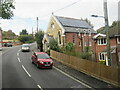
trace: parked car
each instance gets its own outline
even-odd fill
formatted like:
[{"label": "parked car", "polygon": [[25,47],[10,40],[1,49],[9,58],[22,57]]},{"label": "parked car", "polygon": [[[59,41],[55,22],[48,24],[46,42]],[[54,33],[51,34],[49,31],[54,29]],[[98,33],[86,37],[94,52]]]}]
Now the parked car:
[{"label": "parked car", "polygon": [[37,64],[35,65],[39,68],[52,68],[53,64],[53,62],[49,55],[47,53],[43,52],[34,52],[32,55],[31,60],[32,58],[32,63]]},{"label": "parked car", "polygon": [[30,49],[30,45],[28,44],[23,44],[21,47],[21,51],[23,52],[24,51],[28,51],[29,53]]},{"label": "parked car", "polygon": [[10,42],[6,43],[3,45],[6,47],[12,47],[12,43]]}]

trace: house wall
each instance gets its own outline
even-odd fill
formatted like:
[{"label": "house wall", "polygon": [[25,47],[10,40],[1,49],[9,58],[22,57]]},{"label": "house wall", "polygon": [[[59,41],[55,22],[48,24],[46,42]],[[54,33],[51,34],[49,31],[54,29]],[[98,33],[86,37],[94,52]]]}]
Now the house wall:
[{"label": "house wall", "polygon": [[[62,29],[61,28],[58,24],[53,17],[52,17],[50,21],[46,32],[50,35],[51,35],[55,38],[58,38],[58,32],[60,31],[62,34]],[[54,24],[55,28],[53,30],[51,26],[51,25]]]},{"label": "house wall", "polygon": [[[64,44],[64,37],[62,31],[63,33],[62,29],[55,19],[52,17],[51,18],[51,19],[49,23],[48,28],[47,27],[46,33],[52,36],[57,40],[58,40],[59,47],[60,46]],[[60,43],[59,45],[59,40],[58,35],[59,37],[58,32],[60,32],[61,45]],[[52,26],[50,25],[54,24],[54,29],[52,29]]]},{"label": "house wall", "polygon": [[[117,66],[119,64],[118,60],[118,56],[117,53],[120,52],[120,47],[118,47],[119,45],[120,46],[118,43],[117,45],[117,41],[115,36],[114,38],[110,38],[110,46],[117,46],[117,51],[116,49],[116,53],[112,53],[112,64],[113,66]],[[107,45],[98,45],[98,41],[96,44],[95,42],[96,53],[96,57],[97,63],[99,61],[99,57],[98,54],[102,52],[103,52],[103,49],[104,51],[107,47]]]},{"label": "house wall", "polygon": [[[90,37],[89,34],[86,34],[86,36],[84,36],[83,32],[79,37],[78,33],[74,33],[70,32],[72,33],[68,32],[64,35],[66,35],[65,39],[66,37],[66,43],[71,42],[73,43],[73,34],[75,37],[75,51],[79,52],[83,52],[81,51],[83,50],[85,46],[84,44],[86,41],[86,46],[89,46],[90,48],[90,51],[94,52],[94,40],[91,38],[96,34],[92,34]],[[92,45],[91,46],[89,45],[89,41],[91,41]],[[79,43],[80,41],[80,45]]]}]

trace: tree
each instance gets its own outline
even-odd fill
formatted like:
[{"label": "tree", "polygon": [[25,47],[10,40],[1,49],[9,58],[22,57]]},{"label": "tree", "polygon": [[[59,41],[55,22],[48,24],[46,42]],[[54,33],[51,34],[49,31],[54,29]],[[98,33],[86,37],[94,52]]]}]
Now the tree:
[{"label": "tree", "polygon": [[23,43],[27,43],[30,42],[30,43],[34,41],[34,37],[31,35],[22,35],[18,37],[18,40]]},{"label": "tree", "polygon": [[28,33],[26,29],[23,29],[21,33],[20,31],[20,35],[28,35]]},{"label": "tree", "polygon": [[38,33],[35,34],[36,39],[37,43],[38,50],[39,48],[41,52],[42,50],[43,52],[43,46],[42,41],[44,36],[44,32],[41,30],[39,30]]},{"label": "tree", "polygon": [[11,31],[13,30],[10,30],[6,31],[2,31],[2,38],[5,39],[10,39],[11,40],[15,38],[16,36],[17,35],[13,32]]},{"label": "tree", "polygon": [[12,10],[16,8],[15,7],[13,4],[13,0],[0,0],[0,17],[3,19],[11,19],[14,15]]}]

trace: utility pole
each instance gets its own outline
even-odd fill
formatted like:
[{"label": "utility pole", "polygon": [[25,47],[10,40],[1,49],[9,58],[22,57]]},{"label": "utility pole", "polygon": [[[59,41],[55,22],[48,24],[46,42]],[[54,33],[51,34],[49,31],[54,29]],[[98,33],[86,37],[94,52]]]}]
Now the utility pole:
[{"label": "utility pole", "polygon": [[104,6],[104,12],[105,26],[106,35],[107,45],[107,56],[108,64],[111,65],[112,63],[111,58],[110,54],[111,56],[110,45],[110,40],[109,33],[109,29],[108,16],[107,4],[107,0],[104,0],[104,4],[103,2]]},{"label": "utility pole", "polygon": [[37,18],[37,34],[38,32],[38,16]]}]

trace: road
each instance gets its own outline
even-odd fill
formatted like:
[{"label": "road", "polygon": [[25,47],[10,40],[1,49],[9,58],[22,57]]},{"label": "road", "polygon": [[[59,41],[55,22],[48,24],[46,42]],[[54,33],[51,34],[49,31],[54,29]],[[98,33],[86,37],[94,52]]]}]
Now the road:
[{"label": "road", "polygon": [[[21,46],[14,46],[16,47],[5,48],[3,49],[2,54],[2,88],[36,88],[38,90],[46,90],[46,88],[79,88],[90,88],[89,86],[79,81],[72,77],[55,67],[52,68],[54,69],[37,69],[35,65],[31,63],[31,58],[32,52],[21,52]],[[31,47],[31,49],[34,49],[36,45],[34,44],[32,44]]]}]

